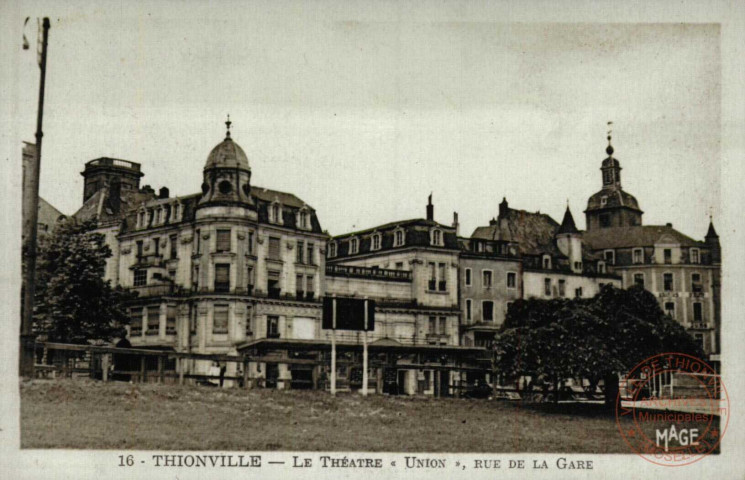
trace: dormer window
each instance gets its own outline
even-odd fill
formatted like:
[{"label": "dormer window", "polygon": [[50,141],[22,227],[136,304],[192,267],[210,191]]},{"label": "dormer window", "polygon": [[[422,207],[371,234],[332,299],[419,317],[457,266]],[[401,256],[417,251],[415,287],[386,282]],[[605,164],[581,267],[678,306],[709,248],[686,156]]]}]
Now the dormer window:
[{"label": "dormer window", "polygon": [[435,246],[441,246],[443,245],[442,236],[442,231],[439,229],[433,229],[431,232],[431,244]]},{"label": "dormer window", "polygon": [[138,229],[142,229],[146,227],[147,225],[147,213],[145,209],[141,209],[138,213],[137,218],[137,227]]},{"label": "dormer window", "polygon": [[700,262],[700,250],[697,248],[691,248],[690,251],[690,263],[695,264],[699,264]]},{"label": "dormer window", "polygon": [[607,196],[603,195],[600,199],[600,205],[602,206],[606,206],[607,204]]},{"label": "dormer window", "polygon": [[633,249],[633,263],[636,264],[643,264],[644,262],[644,252],[642,248],[637,248]]},{"label": "dormer window", "polygon": [[394,232],[394,247],[399,247],[404,245],[405,241],[405,234],[403,230],[404,229],[399,229]]},{"label": "dormer window", "polygon": [[308,208],[304,205],[299,211],[297,217],[297,224],[298,228],[308,230],[310,229],[310,214]]},{"label": "dormer window", "polygon": [[279,202],[275,200],[270,206],[269,211],[269,220],[271,223],[280,224],[282,223],[282,207]]},{"label": "dormer window", "polygon": [[605,250],[603,256],[606,263],[611,265],[615,264],[615,251],[613,250]]},{"label": "dormer window", "polygon": [[331,258],[336,257],[337,253],[337,246],[336,242],[332,242],[330,243],[329,244],[328,253],[328,257]]},{"label": "dormer window", "polygon": [[597,265],[597,272],[600,274],[605,274],[606,272],[606,265],[604,261],[599,261]]},{"label": "dormer window", "polygon": [[181,207],[180,203],[175,203],[172,208],[172,214],[171,223],[174,223],[180,221]]},{"label": "dormer window", "polygon": [[353,238],[349,240],[349,254],[354,254],[358,253],[359,243],[358,239],[357,238]]},{"label": "dormer window", "polygon": [[379,233],[374,233],[371,238],[371,249],[374,250],[379,250],[381,247],[381,243],[382,235]]},{"label": "dormer window", "polygon": [[543,269],[550,269],[552,268],[551,263],[551,257],[548,255],[544,255],[542,258],[542,265]]}]

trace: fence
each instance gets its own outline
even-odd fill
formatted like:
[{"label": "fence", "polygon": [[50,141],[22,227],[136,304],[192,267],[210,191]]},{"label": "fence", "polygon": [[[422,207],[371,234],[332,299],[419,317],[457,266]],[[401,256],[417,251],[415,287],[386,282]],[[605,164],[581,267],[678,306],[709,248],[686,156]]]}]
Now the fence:
[{"label": "fence", "polygon": [[[246,388],[260,386],[268,379],[262,378],[253,378],[249,376],[248,362],[271,364],[303,365],[313,367],[320,364],[317,360],[263,356],[206,354],[131,348],[119,348],[106,346],[78,345],[46,342],[36,344],[37,356],[46,359],[47,363],[37,363],[35,367],[37,377],[77,377],[84,376],[105,381],[121,379],[137,382],[177,383],[183,385],[187,379],[200,384],[216,385],[225,381],[233,382],[238,386],[242,385]],[[222,364],[236,363],[236,371],[242,370],[242,375],[228,376],[221,374],[201,374],[187,373],[189,360],[218,362]],[[289,387],[290,379],[275,379],[279,383],[287,383],[284,387]]]}]

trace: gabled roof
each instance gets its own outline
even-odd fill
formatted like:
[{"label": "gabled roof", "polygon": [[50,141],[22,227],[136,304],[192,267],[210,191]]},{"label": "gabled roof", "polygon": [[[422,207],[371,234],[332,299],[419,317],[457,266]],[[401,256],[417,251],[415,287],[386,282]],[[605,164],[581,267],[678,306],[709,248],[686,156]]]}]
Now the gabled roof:
[{"label": "gabled roof", "polygon": [[664,225],[660,226],[650,225],[635,226],[604,228],[584,232],[583,239],[586,244],[594,250],[618,248],[643,247],[651,247],[659,243],[677,243],[683,246],[690,246],[699,247],[704,246],[703,242],[697,241],[676,230],[672,226]]}]

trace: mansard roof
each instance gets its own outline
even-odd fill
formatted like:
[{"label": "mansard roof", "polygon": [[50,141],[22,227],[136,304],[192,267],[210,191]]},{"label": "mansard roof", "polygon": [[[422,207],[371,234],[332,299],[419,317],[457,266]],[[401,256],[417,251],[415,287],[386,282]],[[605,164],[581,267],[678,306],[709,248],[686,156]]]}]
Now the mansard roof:
[{"label": "mansard roof", "polygon": [[[336,236],[331,239],[337,243],[337,254],[334,258],[345,257],[349,256],[349,240],[356,237],[359,241],[358,251],[355,255],[392,250],[414,246],[455,250],[459,249],[455,228],[443,225],[431,220],[421,219],[411,219],[402,221],[392,222],[375,227]],[[441,229],[443,237],[443,245],[439,246],[430,245],[430,233],[433,228]],[[397,230],[404,230],[404,245],[394,247],[394,237]],[[376,233],[382,235],[380,249],[372,250],[372,235]]]},{"label": "mansard roof", "polygon": [[583,239],[588,246],[594,250],[620,248],[643,247],[651,247],[658,243],[678,243],[682,246],[689,247],[705,247],[704,243],[693,239],[675,229],[670,225],[645,225],[643,226],[634,226],[602,228],[584,232]]}]

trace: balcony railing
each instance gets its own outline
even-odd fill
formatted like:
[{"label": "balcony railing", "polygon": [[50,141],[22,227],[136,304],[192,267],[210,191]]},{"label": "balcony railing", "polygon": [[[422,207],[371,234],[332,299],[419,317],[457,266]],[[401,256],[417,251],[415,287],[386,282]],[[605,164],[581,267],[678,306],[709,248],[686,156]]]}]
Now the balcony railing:
[{"label": "balcony railing", "polygon": [[149,297],[179,294],[184,293],[184,289],[175,285],[165,283],[167,284],[159,284],[139,286],[132,287],[128,287],[127,290],[137,292],[139,297]]},{"label": "balcony railing", "polygon": [[150,254],[148,255],[141,255],[137,256],[135,266],[134,264],[133,268],[160,267],[165,267],[165,262],[164,258],[162,254],[154,255],[156,254]]},{"label": "balcony railing", "polygon": [[138,171],[140,170],[140,164],[126,160],[103,157],[98,159],[92,160],[86,163],[86,166],[113,166],[129,168]]},{"label": "balcony railing", "polygon": [[412,282],[412,275],[410,271],[373,268],[367,267],[340,265],[326,265],[326,275],[340,277],[350,277],[368,279],[389,281],[408,282]]}]

